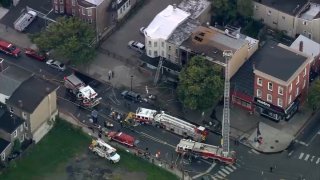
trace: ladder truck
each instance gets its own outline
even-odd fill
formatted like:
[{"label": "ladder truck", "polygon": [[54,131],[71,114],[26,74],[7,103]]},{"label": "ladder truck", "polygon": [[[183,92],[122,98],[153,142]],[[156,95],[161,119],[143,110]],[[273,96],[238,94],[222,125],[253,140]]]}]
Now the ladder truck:
[{"label": "ladder truck", "polygon": [[183,154],[188,154],[201,157],[206,159],[209,158],[228,164],[233,164],[236,160],[235,151],[230,151],[229,146],[230,119],[230,109],[229,105],[230,95],[229,69],[229,60],[232,56],[232,51],[223,51],[223,55],[226,59],[225,72],[225,77],[224,100],[223,117],[222,128],[222,136],[221,143],[222,147],[201,143],[184,139],[183,138],[176,147],[176,152]]},{"label": "ladder truck", "polygon": [[95,92],[90,86],[86,86],[78,77],[73,74],[70,75],[64,78],[64,85],[67,89],[67,92],[73,94],[80,103],[81,106],[89,108],[92,108],[96,106],[100,103],[101,97],[98,98],[98,93]]},{"label": "ladder truck", "polygon": [[35,18],[36,18],[37,14],[35,11],[31,11],[31,10],[23,14],[13,23],[16,30],[21,32],[25,30],[25,28],[27,28]]},{"label": "ladder truck", "polygon": [[162,128],[166,130],[189,139],[189,138],[194,140],[197,141],[205,141],[207,136],[208,136],[208,130],[201,126],[197,126],[183,120],[167,114],[163,111],[159,112],[158,111],[140,107],[136,110],[136,113],[134,113],[130,112],[125,120],[124,119],[125,123],[134,126],[138,124],[148,124],[152,125],[156,127]]}]

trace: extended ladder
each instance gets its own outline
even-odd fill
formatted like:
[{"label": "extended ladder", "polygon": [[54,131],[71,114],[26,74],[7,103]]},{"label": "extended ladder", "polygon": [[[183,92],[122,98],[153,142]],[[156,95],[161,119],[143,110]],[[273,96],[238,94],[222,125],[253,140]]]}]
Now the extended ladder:
[{"label": "extended ladder", "polygon": [[154,80],[154,85],[156,85],[159,79],[161,70],[162,68],[163,61],[163,57],[160,57],[159,63],[157,69]]}]

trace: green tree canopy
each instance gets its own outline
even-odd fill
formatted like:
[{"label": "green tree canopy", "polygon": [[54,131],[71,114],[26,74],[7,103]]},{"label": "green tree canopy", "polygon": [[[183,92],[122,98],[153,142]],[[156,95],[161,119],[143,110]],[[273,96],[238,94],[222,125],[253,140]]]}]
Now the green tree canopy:
[{"label": "green tree canopy", "polygon": [[213,13],[218,21],[218,19],[219,19],[223,21],[223,22],[227,22],[231,20],[236,18],[237,13],[236,2],[233,0],[212,0],[212,7]]},{"label": "green tree canopy", "polygon": [[91,44],[95,35],[93,28],[88,24],[76,18],[69,18],[63,17],[58,19],[56,23],[51,23],[46,30],[44,30],[38,34],[32,36],[31,38],[34,43],[38,46],[40,50],[45,51],[53,50],[57,55],[70,60],[74,64],[84,64],[88,62],[93,59],[95,55],[95,51]]},{"label": "green tree canopy", "polygon": [[222,66],[214,65],[201,56],[194,56],[191,60],[186,67],[184,67],[180,73],[179,78],[179,82],[177,90],[178,92],[178,97],[185,107],[195,110],[205,110],[213,106],[222,97],[223,93],[224,83],[221,77]]},{"label": "green tree canopy", "polygon": [[314,110],[318,109],[320,106],[320,81],[318,78],[314,83],[311,89],[310,90],[308,97],[308,103],[313,109]]},{"label": "green tree canopy", "polygon": [[250,18],[253,14],[253,4],[252,0],[237,0],[237,10],[239,14],[245,18]]}]

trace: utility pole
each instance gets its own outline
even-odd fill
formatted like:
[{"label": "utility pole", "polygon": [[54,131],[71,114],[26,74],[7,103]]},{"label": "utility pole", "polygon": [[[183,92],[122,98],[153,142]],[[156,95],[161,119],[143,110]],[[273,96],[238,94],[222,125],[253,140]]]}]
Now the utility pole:
[{"label": "utility pole", "polygon": [[223,52],[223,56],[225,59],[225,73],[224,92],[224,106],[223,111],[222,130],[222,146],[223,152],[222,152],[225,157],[228,157],[229,155],[229,148],[230,144],[229,140],[230,126],[230,87],[229,66],[229,61],[233,55],[233,52],[230,50],[226,50]]}]

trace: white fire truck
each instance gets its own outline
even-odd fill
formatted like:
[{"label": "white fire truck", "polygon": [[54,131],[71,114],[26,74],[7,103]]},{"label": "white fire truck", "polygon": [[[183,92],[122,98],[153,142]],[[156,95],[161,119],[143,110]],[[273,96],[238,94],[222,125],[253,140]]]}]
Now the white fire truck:
[{"label": "white fire truck", "polygon": [[111,146],[103,141],[102,139],[98,139],[96,140],[92,140],[92,142],[89,147],[90,150],[95,153],[101,157],[108,159],[110,162],[115,163],[119,162],[120,160],[120,154],[119,156],[116,152],[116,149]]},{"label": "white fire truck", "polygon": [[21,32],[24,31],[27,26],[29,26],[32,21],[36,18],[37,14],[37,13],[33,11],[29,11],[25,13],[20,16],[14,23],[14,28],[17,30]]},{"label": "white fire truck", "polygon": [[85,107],[92,108],[100,103],[101,97],[98,98],[98,94],[89,86],[87,86],[77,77],[73,74],[70,75],[64,78],[64,86],[67,88],[68,92],[69,92],[76,96],[77,99],[80,103],[80,105]]},{"label": "white fire truck", "polygon": [[205,159],[210,159],[217,160],[226,164],[231,164],[235,163],[236,159],[235,156],[235,152],[233,151],[230,152],[229,156],[224,156],[223,153],[223,149],[217,146],[201,143],[197,142],[187,139],[181,139],[179,143],[176,147],[176,152],[180,153],[181,154],[187,154],[192,155],[196,157],[201,157]]},{"label": "white fire truck", "polygon": [[196,141],[205,141],[206,137],[208,136],[208,132],[204,127],[195,125],[180,119],[167,114],[164,111],[158,112],[155,110],[148,109],[139,107],[136,111],[136,113],[129,113],[126,119],[125,118],[126,123],[129,123],[133,125],[136,125],[136,123],[145,124],[149,124],[153,125],[157,127],[163,128],[169,131],[182,136],[185,138],[190,138]]}]

